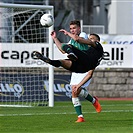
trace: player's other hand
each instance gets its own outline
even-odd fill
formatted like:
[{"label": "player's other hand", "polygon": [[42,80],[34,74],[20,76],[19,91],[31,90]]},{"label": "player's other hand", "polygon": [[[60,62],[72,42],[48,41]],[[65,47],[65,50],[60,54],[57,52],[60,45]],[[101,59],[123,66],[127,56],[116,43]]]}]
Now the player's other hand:
[{"label": "player's other hand", "polygon": [[71,88],[72,86],[72,90],[75,94],[79,94],[80,92],[80,87],[77,85],[72,85]]},{"label": "player's other hand", "polygon": [[58,31],[65,33],[63,34],[68,35],[68,32],[66,30],[62,29]]}]

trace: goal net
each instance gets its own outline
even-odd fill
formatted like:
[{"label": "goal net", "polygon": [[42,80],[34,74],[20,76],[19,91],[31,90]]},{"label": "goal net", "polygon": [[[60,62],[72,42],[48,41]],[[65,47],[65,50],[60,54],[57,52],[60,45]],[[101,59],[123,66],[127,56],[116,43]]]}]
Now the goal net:
[{"label": "goal net", "polygon": [[54,106],[53,95],[53,67],[37,59],[33,54],[34,51],[38,51],[47,56],[53,59],[53,40],[49,37],[50,33],[53,29],[53,25],[49,28],[45,28],[41,26],[40,21],[41,16],[45,13],[51,13],[53,16],[53,6],[30,5],[14,4],[10,4],[0,3],[0,105],[3,106],[12,106],[10,105],[17,106],[43,106],[47,105],[52,107]]}]

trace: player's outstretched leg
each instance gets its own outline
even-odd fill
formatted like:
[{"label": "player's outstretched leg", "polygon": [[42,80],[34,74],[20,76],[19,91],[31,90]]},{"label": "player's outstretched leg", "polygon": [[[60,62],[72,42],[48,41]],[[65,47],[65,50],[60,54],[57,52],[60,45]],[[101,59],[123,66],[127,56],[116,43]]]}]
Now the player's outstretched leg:
[{"label": "player's outstretched leg", "polygon": [[67,62],[70,62],[67,60],[62,61],[64,60],[60,61],[62,60],[52,60],[47,57],[43,56],[42,54],[37,51],[35,51],[33,52],[34,56],[35,56],[39,59],[53,66],[58,67],[62,66],[64,68],[68,70],[69,70],[71,64]]},{"label": "player's outstretched leg", "polygon": [[40,53],[38,51],[34,51],[33,53],[37,58],[42,60],[47,63],[50,63],[50,59],[44,56]]}]

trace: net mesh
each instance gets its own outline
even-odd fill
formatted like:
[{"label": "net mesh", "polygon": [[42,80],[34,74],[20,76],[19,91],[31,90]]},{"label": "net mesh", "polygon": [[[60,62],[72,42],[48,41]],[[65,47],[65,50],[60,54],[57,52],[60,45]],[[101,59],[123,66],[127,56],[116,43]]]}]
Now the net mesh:
[{"label": "net mesh", "polygon": [[[48,80],[48,65],[44,64],[44,62],[38,61],[32,54],[34,50],[41,51],[40,49],[48,48],[49,47],[44,45],[48,43],[49,37],[49,29],[45,28],[40,25],[40,18],[43,14],[47,12],[47,10],[39,9],[33,9],[11,8],[13,7],[6,8],[0,7],[0,47],[1,51],[0,62],[0,104],[3,105],[19,105],[17,106],[24,105],[33,106],[40,105],[38,106],[47,105],[48,101],[48,91],[44,83],[49,81]],[[45,51],[44,55],[48,56],[46,51]],[[39,44],[43,43],[43,45]]]},{"label": "net mesh", "polygon": [[1,12],[0,16],[2,21],[1,20],[1,24],[0,24],[2,28],[1,31],[1,42],[5,42],[22,43],[41,43],[48,42],[48,37],[47,35],[48,29],[41,26],[40,23],[40,18],[45,12],[45,11],[33,9],[29,10],[30,9],[25,10],[27,9],[15,8],[1,8]]}]

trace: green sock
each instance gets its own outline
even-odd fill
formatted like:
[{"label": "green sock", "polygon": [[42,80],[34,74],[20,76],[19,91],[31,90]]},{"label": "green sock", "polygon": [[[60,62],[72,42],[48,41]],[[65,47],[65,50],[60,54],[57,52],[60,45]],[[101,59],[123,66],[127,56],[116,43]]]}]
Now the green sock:
[{"label": "green sock", "polygon": [[72,102],[74,106],[76,112],[78,116],[79,117],[83,117],[82,112],[81,105],[80,101],[78,97],[74,98],[72,98]]},{"label": "green sock", "polygon": [[89,93],[85,99],[91,102],[93,101],[93,98]]},{"label": "green sock", "polygon": [[79,115],[77,116],[82,115],[81,106],[81,105],[73,107],[75,108],[76,112],[76,113]]}]

